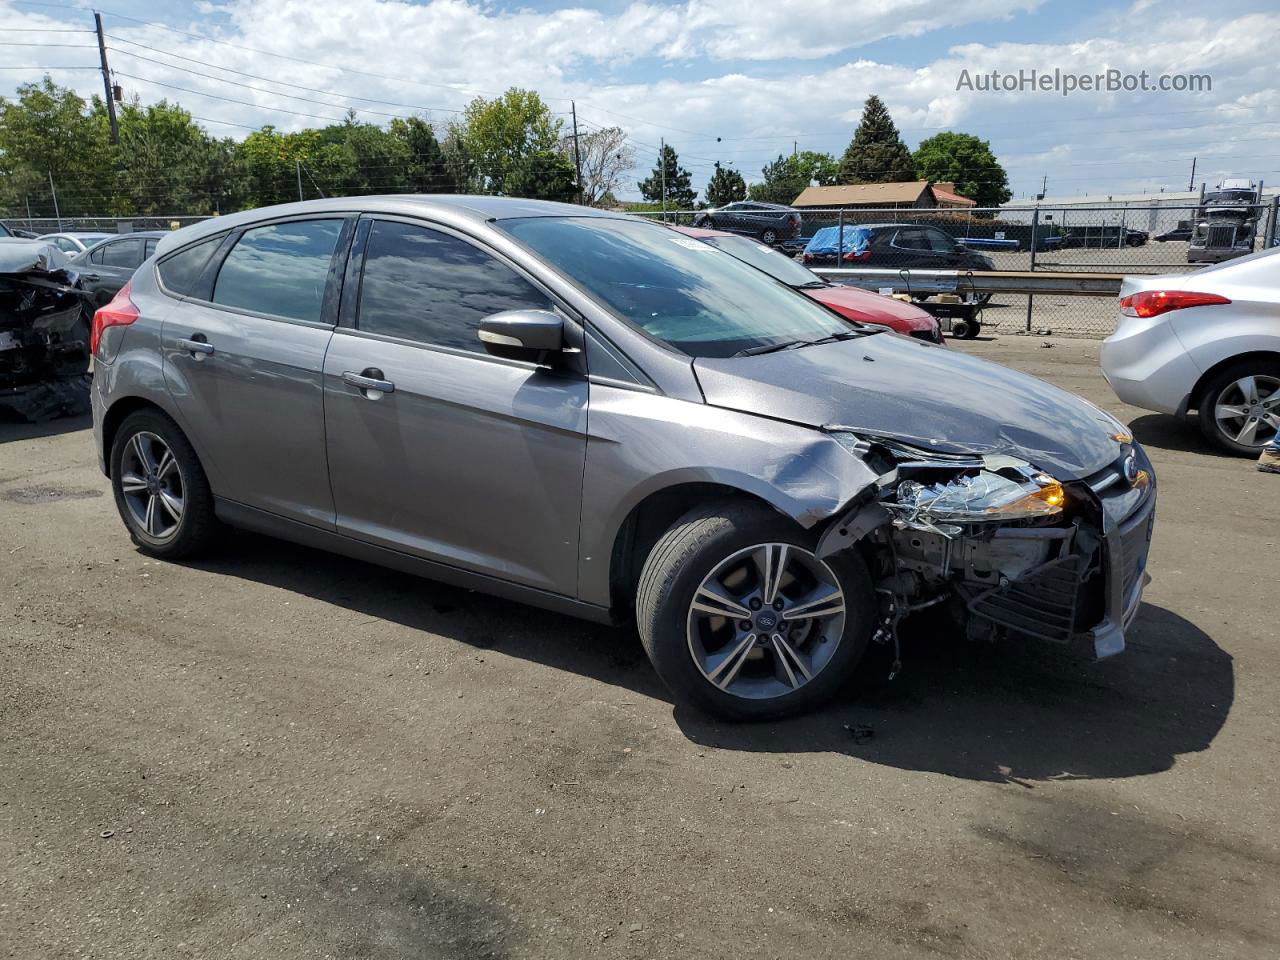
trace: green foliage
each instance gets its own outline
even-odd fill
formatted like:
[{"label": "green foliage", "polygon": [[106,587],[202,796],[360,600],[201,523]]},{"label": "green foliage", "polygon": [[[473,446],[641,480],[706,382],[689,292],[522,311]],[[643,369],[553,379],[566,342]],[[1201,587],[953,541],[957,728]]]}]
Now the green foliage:
[{"label": "green foliage", "polygon": [[1012,196],[1005,171],[994,155],[988,142],[973,135],[956,132],[942,132],[921,142],[913,157],[918,176],[923,179],[954,182],[960,194],[976,201],[979,207],[993,207],[1005,203]]},{"label": "green foliage", "polygon": [[[451,126],[471,174],[469,179],[484,192],[500,194],[509,193],[507,181],[521,162],[534,154],[554,152],[559,144],[562,122],[554,116],[536,92],[512,88],[496,99],[475,98],[465,109],[462,122]],[[527,169],[518,177],[521,185],[528,188]]]},{"label": "green foliage", "polygon": [[577,189],[574,165],[560,152],[551,150],[540,150],[517,159],[508,172],[506,179],[506,193],[510,196],[565,202],[571,202],[577,197]]},{"label": "green foliage", "polygon": [[762,170],[763,182],[752,183],[750,191],[751,199],[763,202],[790,205],[809,184],[809,180],[794,157],[780,155],[776,160],[766,164]]},{"label": "green foliage", "polygon": [[848,184],[898,182],[917,180],[914,162],[883,102],[873,94],[866,101],[860,123],[842,158],[838,174],[838,182]]},{"label": "green foliage", "polygon": [[738,171],[717,166],[715,171],[709,181],[705,191],[705,197],[708,205],[716,207],[745,199],[747,194],[747,187],[744,179]]},{"label": "green foliage", "polygon": [[[659,160],[649,177],[638,184],[641,194],[645,199],[663,204],[667,210],[692,209],[697,201],[697,192],[691,188],[691,173],[679,166],[678,155],[671,145],[664,145]],[[664,197],[664,170],[665,172],[665,200]]]}]

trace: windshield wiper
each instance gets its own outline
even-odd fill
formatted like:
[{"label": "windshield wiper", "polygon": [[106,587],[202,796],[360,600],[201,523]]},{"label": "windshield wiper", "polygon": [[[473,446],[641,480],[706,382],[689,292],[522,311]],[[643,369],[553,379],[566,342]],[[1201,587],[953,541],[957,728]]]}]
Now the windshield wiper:
[{"label": "windshield wiper", "polygon": [[809,345],[812,341],[798,340],[792,340],[775,343],[758,345],[740,350],[732,355],[734,357],[753,356],[801,347]]}]

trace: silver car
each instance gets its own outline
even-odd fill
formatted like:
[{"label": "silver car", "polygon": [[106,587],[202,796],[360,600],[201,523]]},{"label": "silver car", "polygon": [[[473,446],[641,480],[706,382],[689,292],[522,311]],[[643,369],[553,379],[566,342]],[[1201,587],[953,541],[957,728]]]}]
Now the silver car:
[{"label": "silver car", "polygon": [[1122,284],[1119,321],[1115,333],[1103,343],[1100,360],[1104,375],[1121,400],[1139,407],[1180,417],[1195,410],[1203,436],[1227,452],[1255,458],[1280,430],[1280,249],[1271,249],[1185,274],[1127,277]]},{"label": "silver car", "polygon": [[1144,453],[1116,420],[1081,399],[1000,366],[842,318],[729,255],[654,223],[579,207],[486,196],[325,199],[219,217],[166,236],[126,289],[94,316],[94,423],[99,455],[129,535],[146,553],[172,559],[206,549],[221,524],[243,527],[602,622],[634,622],[656,669],[680,701],[737,718],[772,716],[807,707],[841,688],[871,642],[896,645],[900,621],[926,606],[950,613],[959,637],[1012,635],[1114,655],[1139,607],[1155,502],[1155,481]]}]

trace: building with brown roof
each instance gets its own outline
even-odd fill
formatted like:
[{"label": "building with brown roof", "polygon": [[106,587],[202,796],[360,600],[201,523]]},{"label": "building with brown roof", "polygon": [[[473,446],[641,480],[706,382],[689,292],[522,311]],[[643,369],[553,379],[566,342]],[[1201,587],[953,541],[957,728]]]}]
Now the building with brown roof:
[{"label": "building with brown roof", "polygon": [[826,209],[971,207],[975,202],[956,193],[954,183],[931,184],[926,180],[909,182],[856,184],[852,185],[809,186],[791,204],[798,208]]}]

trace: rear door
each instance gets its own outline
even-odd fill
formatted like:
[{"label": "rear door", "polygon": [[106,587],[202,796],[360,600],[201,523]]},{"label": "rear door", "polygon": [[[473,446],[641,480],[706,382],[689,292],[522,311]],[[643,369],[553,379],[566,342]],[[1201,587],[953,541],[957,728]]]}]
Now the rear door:
[{"label": "rear door", "polygon": [[[228,234],[204,266],[200,260],[186,266],[201,273],[190,295],[165,318],[162,334],[166,380],[194,444],[208,461],[217,496],[287,518],[331,528],[334,514],[325,461],[322,388],[323,361],[336,319],[341,260],[355,220],[336,215],[279,221],[238,230]],[[161,282],[182,272],[178,254],[158,263]]]},{"label": "rear door", "polygon": [[552,299],[510,263],[462,234],[417,221],[381,218],[362,221],[352,253],[343,298],[343,317],[326,358],[324,399],[329,470],[339,530],[354,537],[464,569],[570,596],[576,593],[578,533],[586,442],[587,380],[577,371],[559,371],[487,355],[476,334],[482,318],[508,309],[551,309]]},{"label": "rear door", "polygon": [[88,255],[89,265],[80,265],[82,286],[92,294],[97,305],[105,304],[128,282],[146,257],[144,238],[127,236],[119,239],[107,241],[92,248]]}]

